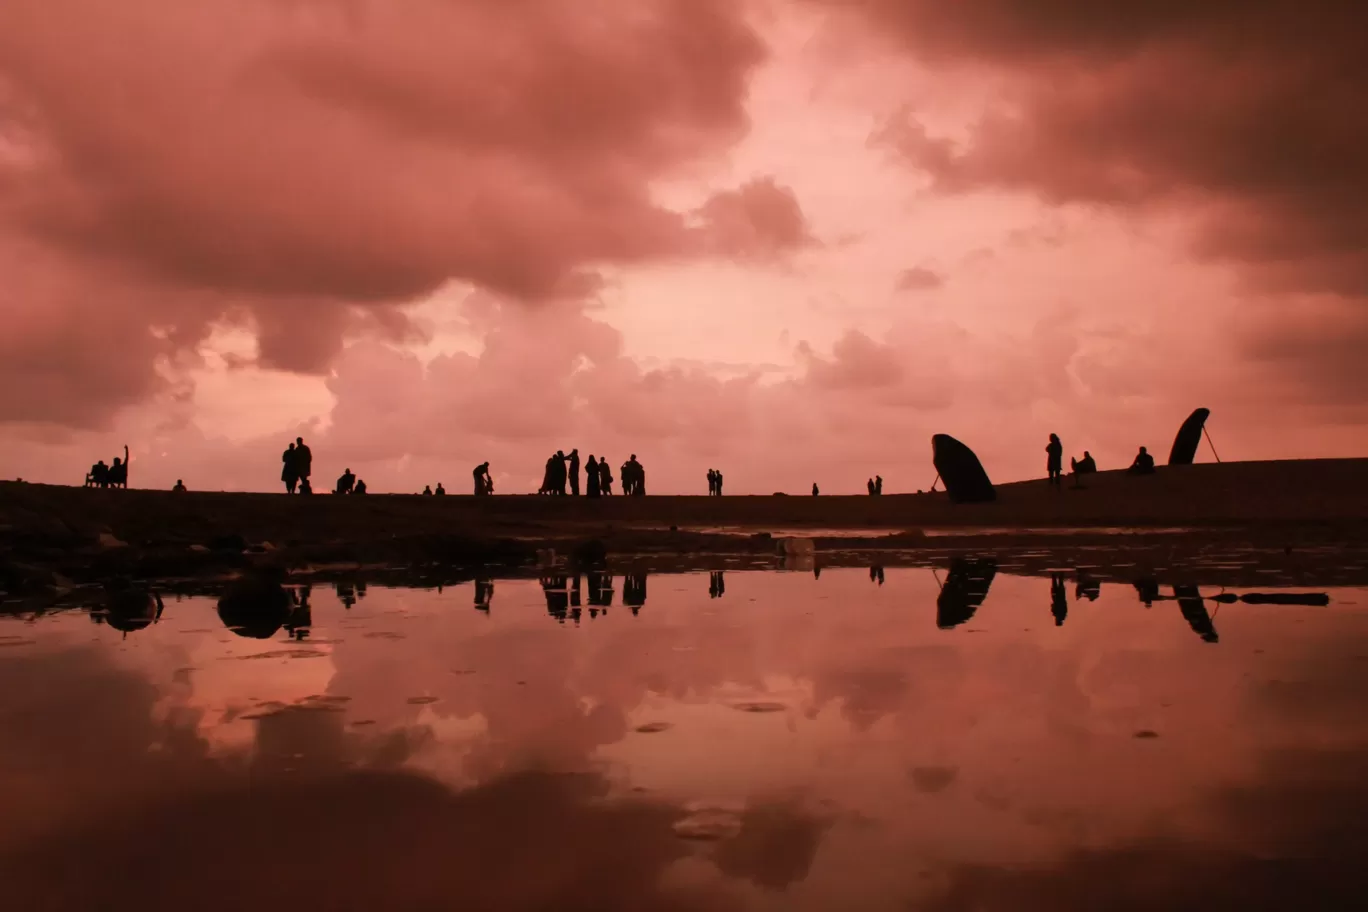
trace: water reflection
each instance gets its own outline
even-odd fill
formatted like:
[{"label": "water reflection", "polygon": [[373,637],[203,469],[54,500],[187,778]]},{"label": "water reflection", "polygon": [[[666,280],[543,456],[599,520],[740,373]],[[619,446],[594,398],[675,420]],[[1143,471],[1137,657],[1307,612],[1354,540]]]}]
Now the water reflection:
[{"label": "water reflection", "polygon": [[[0,878],[14,908],[415,909],[460,905],[488,909],[864,909],[1327,908],[1358,880],[1368,840],[1368,727],[1361,696],[1368,684],[1368,589],[1331,588],[1326,604],[1286,604],[1288,590],[1244,592],[1097,576],[1068,568],[1031,578],[1011,574],[990,558],[957,558],[941,580],[929,569],[825,566],[818,585],[806,575],[716,570],[693,575],[543,572],[537,579],[478,579],[426,590],[296,584],[284,579],[241,582],[219,597],[130,601],[118,628],[69,611],[0,621]],[[618,588],[629,611],[604,613]]]}]

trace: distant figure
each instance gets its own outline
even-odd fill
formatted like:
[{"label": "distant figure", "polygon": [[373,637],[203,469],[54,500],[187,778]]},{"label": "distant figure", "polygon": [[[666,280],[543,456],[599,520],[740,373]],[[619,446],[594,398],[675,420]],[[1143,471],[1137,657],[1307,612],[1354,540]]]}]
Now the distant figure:
[{"label": "distant figure", "polygon": [[558,496],[565,496],[568,480],[567,466],[566,463],[567,458],[563,452],[558,450],[555,455],[553,492]]},{"label": "distant figure", "polygon": [[875,486],[874,491],[875,495],[880,496],[882,495],[883,480],[880,475],[876,475],[874,481]]},{"label": "distant figure", "polygon": [[875,581],[878,585],[883,586],[885,580],[884,569],[881,565],[874,565],[870,567],[870,580]]},{"label": "distant figure", "polygon": [[489,466],[489,462],[487,461],[475,467],[473,471],[473,492],[475,496],[484,496],[492,491],[492,482],[490,482],[488,472]]},{"label": "distant figure", "polygon": [[875,484],[873,478],[869,478],[867,482],[867,490],[869,496],[875,496]]},{"label": "distant figure", "polygon": [[600,482],[599,463],[591,453],[585,465],[586,471],[586,497],[597,499],[600,495]]},{"label": "distant figure", "polygon": [[104,488],[108,486],[109,480],[109,468],[102,459],[91,467],[90,473],[87,476],[85,486]]},{"label": "distant figure", "polygon": [[1141,446],[1137,455],[1128,470],[1128,474],[1135,475],[1155,474],[1155,465],[1154,458],[1147,451],[1146,447]]},{"label": "distant figure", "polygon": [[312,455],[310,449],[304,443],[302,437],[297,437],[296,441],[295,454],[296,468],[298,476],[301,480],[309,480],[311,476]]},{"label": "distant figure", "polygon": [[357,495],[362,495],[367,493],[367,488],[364,480],[358,479],[355,486],[353,493]]},{"label": "distant figure", "polygon": [[645,485],[645,474],[644,467],[638,462],[635,454],[632,454],[628,463],[633,467],[633,488],[632,492],[633,496],[645,496],[646,492]]},{"label": "distant figure", "polygon": [[313,491],[311,484],[308,478],[300,478],[298,493],[302,495],[311,495]]},{"label": "distant figure", "polygon": [[1049,484],[1057,486],[1061,484],[1062,476],[1062,443],[1056,434],[1051,433],[1046,449],[1047,457],[1047,469]]},{"label": "distant figure", "polygon": [[724,571],[711,571],[709,592],[710,598],[719,598],[723,596],[725,592]]},{"label": "distant figure", "polygon": [[425,487],[422,493],[423,496],[432,496],[433,492],[430,486],[425,486]]},{"label": "distant figure", "polygon": [[282,471],[281,480],[285,483],[287,494],[295,494],[299,480],[298,463],[296,452],[296,443],[290,443],[287,449],[282,455]]},{"label": "distant figure", "polygon": [[571,496],[580,496],[580,476],[581,466],[580,459],[577,448],[573,448],[568,456],[569,466],[569,484]]},{"label": "distant figure", "polygon": [[707,473],[708,487],[708,496],[718,496],[718,486],[716,470],[710,468]]},{"label": "distant figure", "polygon": [[129,458],[129,449],[125,444],[123,459],[115,457],[108,471],[108,486],[118,488],[127,488]]},{"label": "distant figure", "polygon": [[1097,472],[1097,467],[1094,459],[1089,452],[1085,450],[1083,458],[1079,460],[1075,460],[1071,459],[1071,467],[1076,474],[1088,474]]},{"label": "distant figure", "polygon": [[812,496],[819,496],[819,489],[818,485],[815,481],[812,486]]},{"label": "distant figure", "polygon": [[172,490],[178,493],[183,493],[187,491],[187,489],[183,483],[184,480],[178,479],[175,485]]},{"label": "distant figure", "polygon": [[1063,626],[1066,618],[1068,609],[1067,602],[1067,591],[1063,575],[1057,574],[1052,574],[1051,585],[1051,610],[1054,617],[1056,626]]},{"label": "distant figure", "polygon": [[611,487],[614,479],[611,473],[609,462],[606,457],[601,457],[599,463],[599,474],[600,494],[603,496],[611,496],[612,492]]},{"label": "distant figure", "polygon": [[338,479],[334,493],[337,494],[350,494],[354,491],[356,477],[347,467]]},{"label": "distant figure", "polygon": [[442,484],[439,482],[436,489],[434,493],[435,496],[445,496],[446,492]]},{"label": "distant figure", "polygon": [[716,496],[723,497],[723,474],[719,470],[715,470],[715,478]]}]

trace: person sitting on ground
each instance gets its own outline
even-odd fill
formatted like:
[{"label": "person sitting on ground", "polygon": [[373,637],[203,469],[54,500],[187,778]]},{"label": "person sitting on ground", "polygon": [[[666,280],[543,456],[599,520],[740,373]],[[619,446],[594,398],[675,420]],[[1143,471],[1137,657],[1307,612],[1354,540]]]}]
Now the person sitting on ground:
[{"label": "person sitting on ground", "polygon": [[424,496],[432,496],[433,492],[430,485],[424,487],[422,494]]},{"label": "person sitting on ground", "polygon": [[1146,447],[1141,446],[1137,455],[1128,470],[1128,475],[1155,474],[1155,464],[1153,456],[1148,453]]},{"label": "person sitting on ground", "polygon": [[439,482],[435,490],[434,494],[437,496],[444,496],[446,492],[442,484]]},{"label": "person sitting on ground", "polygon": [[1082,459],[1078,460],[1071,459],[1071,466],[1074,472],[1078,474],[1085,474],[1097,472],[1097,467],[1094,459],[1086,449]]},{"label": "person sitting on ground", "polygon": [[187,487],[183,484],[183,480],[178,479],[175,485],[172,490],[174,491],[172,492],[183,493],[187,491]]},{"label": "person sitting on ground", "polygon": [[98,487],[102,488],[107,487],[109,469],[103,460],[99,460],[91,469],[87,477],[85,486],[90,487]]},{"label": "person sitting on ground", "polygon": [[349,494],[353,492],[356,480],[355,476],[347,467],[337,481],[336,488],[334,493],[339,494]]},{"label": "person sitting on ground", "polygon": [[358,479],[352,494],[361,495],[368,493],[364,480]]},{"label": "person sitting on ground", "polygon": [[298,493],[302,495],[311,495],[313,491],[310,480],[306,477],[301,477],[299,482]]}]

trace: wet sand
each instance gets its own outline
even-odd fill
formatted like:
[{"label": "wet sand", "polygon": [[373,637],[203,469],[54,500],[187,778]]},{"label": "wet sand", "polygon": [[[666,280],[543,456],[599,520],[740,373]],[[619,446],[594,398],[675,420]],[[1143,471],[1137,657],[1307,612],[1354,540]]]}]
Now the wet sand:
[{"label": "wet sand", "polygon": [[526,566],[544,548],[591,560],[632,555],[773,554],[782,547],[757,532],[785,530],[813,535],[818,551],[1019,548],[1032,543],[1079,548],[1128,540],[1212,542],[1228,539],[1275,548],[1362,539],[1368,529],[1368,459],[1207,464],[1163,469],[1148,478],[1107,471],[1055,490],[1042,480],[1000,485],[997,503],[952,505],[944,493],[870,496],[658,496],[599,499],[498,495],[492,497],[392,495],[288,497],[274,494],[111,491],[0,482],[0,588],[10,591],[46,585],[54,574],[88,582],[122,574],[147,578],[207,576],[269,557],[295,567],[320,564],[457,565]]}]

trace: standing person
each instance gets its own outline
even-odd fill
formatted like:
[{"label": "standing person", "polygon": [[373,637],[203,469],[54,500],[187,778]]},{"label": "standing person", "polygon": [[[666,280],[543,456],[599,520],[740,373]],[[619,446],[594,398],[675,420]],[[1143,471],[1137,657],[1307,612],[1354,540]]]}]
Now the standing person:
[{"label": "standing person", "polygon": [[474,496],[486,496],[492,488],[488,483],[487,485],[489,462],[487,461],[475,467],[473,471]]},{"label": "standing person", "polygon": [[871,477],[867,482],[867,490],[869,496],[875,496],[875,486],[874,481]]},{"label": "standing person", "polygon": [[645,496],[645,476],[644,467],[638,462],[635,454],[632,454],[628,464],[632,466],[633,482],[632,492],[633,496]]},{"label": "standing person", "polygon": [[874,493],[881,496],[882,492],[883,479],[878,475],[876,475],[874,481]]},{"label": "standing person", "polygon": [[600,495],[600,474],[599,463],[591,453],[585,465],[586,469],[586,497],[597,499]]},{"label": "standing person", "polygon": [[295,494],[299,479],[298,464],[295,443],[290,443],[287,449],[282,455],[282,471],[281,480],[285,483],[287,494]]},{"label": "standing person", "polygon": [[571,496],[580,496],[580,476],[581,466],[580,459],[577,448],[572,448],[568,456],[569,466],[569,483]]},{"label": "standing person", "polygon": [[611,496],[612,493],[611,488],[613,480],[609,462],[606,457],[602,457],[599,462],[599,471],[600,493],[604,496]]},{"label": "standing person", "polygon": [[708,496],[716,496],[716,474],[714,469],[709,468],[707,473],[708,489]]},{"label": "standing person", "polygon": [[715,470],[715,478],[716,496],[723,497],[723,475],[719,470]]},{"label": "standing person", "polygon": [[298,476],[302,481],[308,481],[311,477],[311,465],[312,457],[311,450],[304,443],[302,437],[297,437],[296,442],[295,457]]},{"label": "standing person", "polygon": [[819,496],[819,489],[818,485],[815,481],[812,486],[812,496]]},{"label": "standing person", "polygon": [[1062,476],[1062,443],[1056,434],[1051,433],[1046,449],[1047,457],[1047,469],[1049,484],[1057,486],[1061,484]]}]

